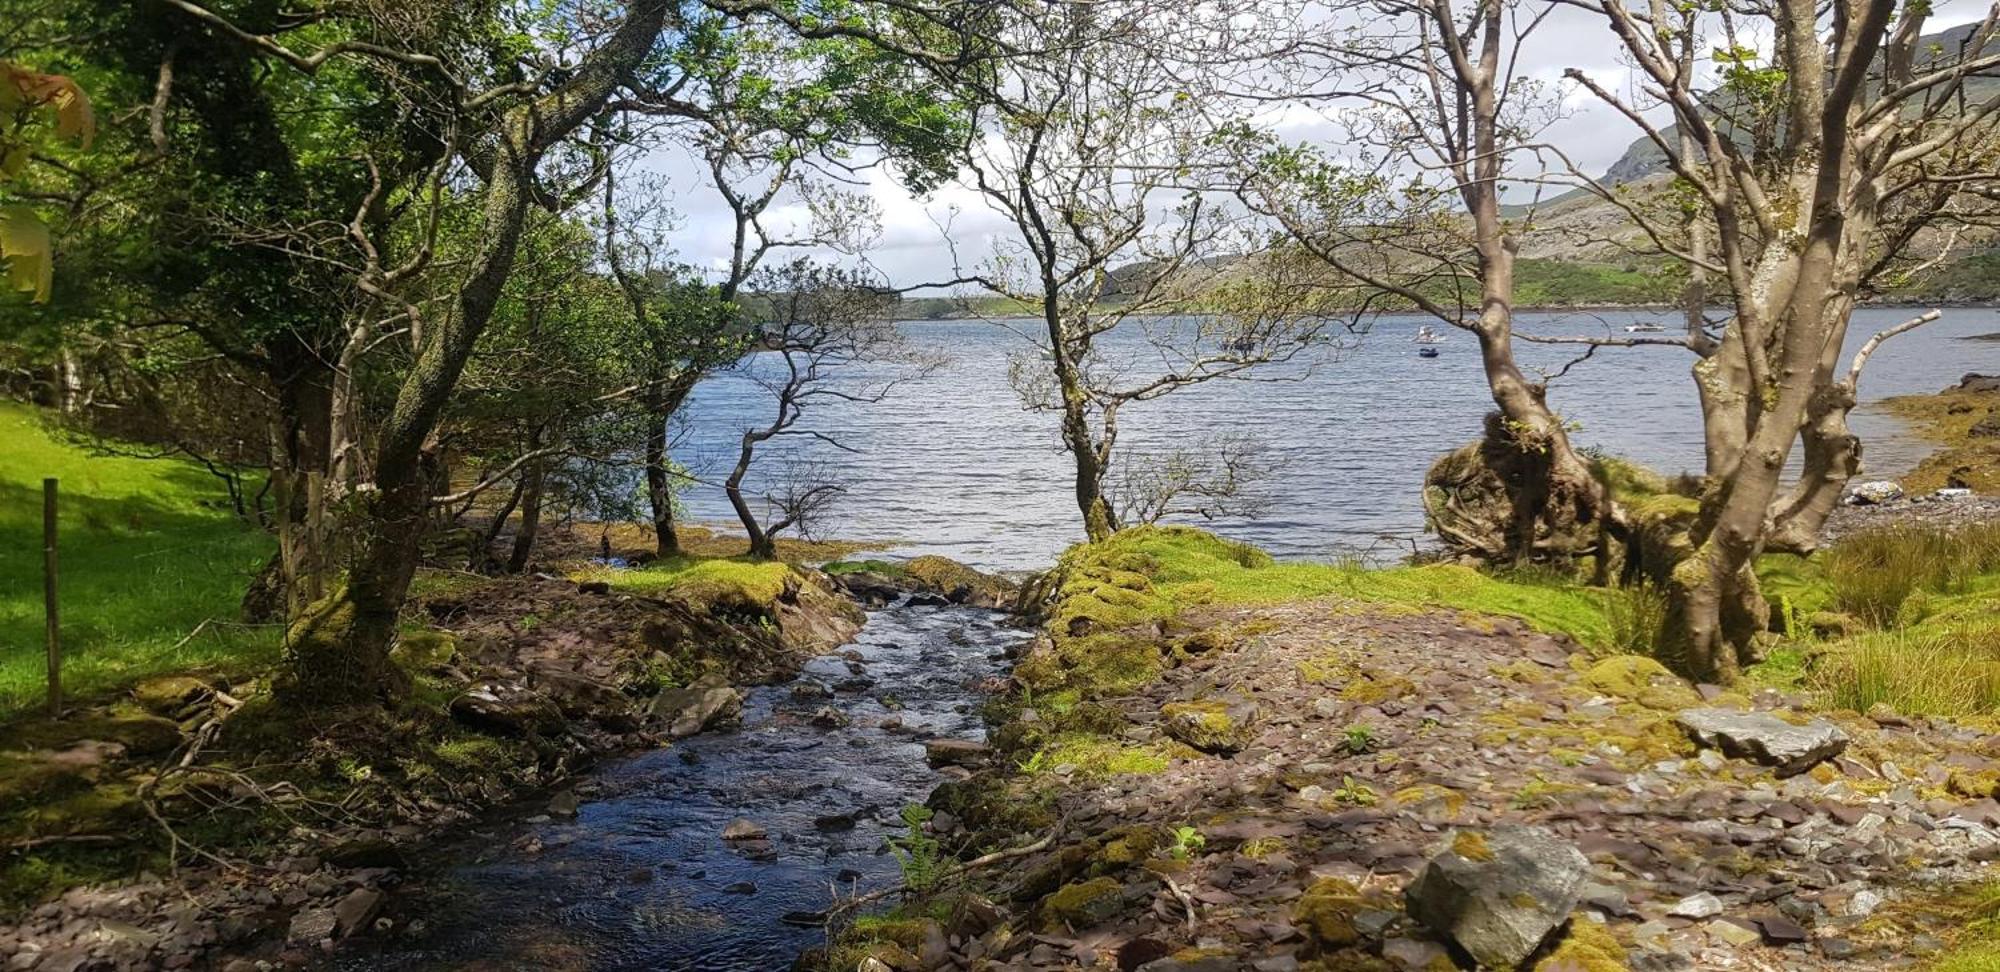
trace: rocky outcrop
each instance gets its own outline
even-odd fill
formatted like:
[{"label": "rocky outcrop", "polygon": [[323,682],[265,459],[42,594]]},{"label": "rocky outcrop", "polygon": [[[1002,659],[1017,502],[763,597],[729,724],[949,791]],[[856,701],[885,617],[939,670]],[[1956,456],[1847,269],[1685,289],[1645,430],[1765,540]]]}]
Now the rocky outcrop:
[{"label": "rocky outcrop", "polygon": [[1450,939],[1482,965],[1496,969],[1516,969],[1565,923],[1578,902],[1591,866],[1581,850],[1544,829],[1508,825],[1485,831],[1460,831],[1453,836],[1444,850],[1429,861],[1405,891],[1408,912],[1422,925]]},{"label": "rocky outcrop", "polygon": [[1745,712],[1716,708],[1682,710],[1675,720],[1699,745],[1721,751],[1727,755],[1772,767],[1781,778],[1800,774],[1844,751],[1849,741],[1847,734],[1824,719],[1790,721],[1768,712]]}]

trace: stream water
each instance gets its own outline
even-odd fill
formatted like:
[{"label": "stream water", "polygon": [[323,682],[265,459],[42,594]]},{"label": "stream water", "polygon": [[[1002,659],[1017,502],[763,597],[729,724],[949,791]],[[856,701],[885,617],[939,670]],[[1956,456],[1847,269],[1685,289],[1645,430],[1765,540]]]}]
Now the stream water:
[{"label": "stream water", "polygon": [[[824,910],[835,888],[873,890],[901,880],[886,839],[903,832],[900,809],[923,800],[940,778],[926,763],[922,738],[982,738],[977,683],[1003,670],[1006,649],[1028,636],[994,612],[954,607],[896,606],[873,612],[858,638],[842,652],[812,660],[795,682],[748,691],[740,730],[709,733],[603,768],[575,818],[507,825],[476,834],[455,850],[467,863],[427,879],[418,916],[430,930],[344,957],[336,967],[345,970],[460,970],[537,969],[765,972],[787,968],[799,952],[822,941],[820,928],[785,923],[786,913]],[[720,833],[738,817],[766,827],[768,842],[725,842]],[[839,711],[849,724],[832,730],[811,724],[822,706]],[[832,688],[830,698],[807,698],[793,690],[804,683]]]}]

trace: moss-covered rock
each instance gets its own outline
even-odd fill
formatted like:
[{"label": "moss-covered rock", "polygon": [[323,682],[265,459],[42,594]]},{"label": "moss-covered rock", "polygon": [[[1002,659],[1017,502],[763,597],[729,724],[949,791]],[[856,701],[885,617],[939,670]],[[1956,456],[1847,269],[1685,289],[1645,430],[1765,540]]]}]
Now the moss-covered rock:
[{"label": "moss-covered rock", "polygon": [[1013,605],[1018,593],[1017,586],[1004,578],[984,573],[943,556],[927,555],[914,558],[903,565],[905,575],[956,603],[989,608],[1002,608]]},{"label": "moss-covered rock", "polygon": [[1637,655],[1616,655],[1597,661],[1582,672],[1579,682],[1585,687],[1600,694],[1636,702],[1648,708],[1665,711],[1701,704],[1700,696],[1685,682],[1654,659]]},{"label": "moss-covered rock", "polygon": [[428,672],[451,664],[458,659],[458,639],[453,633],[435,628],[401,632],[391,654],[392,659],[408,670],[419,673]]},{"label": "moss-covered rock", "polygon": [[133,686],[131,693],[134,701],[144,710],[158,715],[173,716],[190,706],[213,696],[213,689],[201,679],[185,675],[170,675],[146,679]]},{"label": "moss-covered rock", "polygon": [[1010,900],[1019,903],[1032,902],[1049,896],[1084,872],[1096,848],[1087,842],[1063,846],[1029,867],[1009,893]]},{"label": "moss-covered rock", "polygon": [[1325,877],[1311,885],[1294,905],[1293,920],[1308,936],[1318,948],[1324,951],[1338,950],[1355,944],[1360,938],[1354,922],[1356,914],[1365,908],[1365,902],[1356,886],[1345,880]]},{"label": "moss-covered rock", "polygon": [[1103,924],[1116,918],[1124,909],[1123,887],[1118,880],[1110,877],[1099,877],[1065,885],[1042,900],[1041,910],[1042,924],[1048,931],[1059,932],[1065,929],[1083,929]]},{"label": "moss-covered rock", "polygon": [[1093,870],[1103,873],[1113,873],[1144,862],[1151,858],[1167,840],[1160,828],[1143,826],[1129,826],[1116,829],[1106,834],[1092,861]]},{"label": "moss-covered rock", "polygon": [[1222,754],[1234,753],[1246,747],[1252,739],[1257,712],[1255,704],[1243,700],[1233,703],[1211,700],[1169,702],[1161,707],[1162,727],[1169,736],[1201,751]]},{"label": "moss-covered rock", "polygon": [[1369,673],[1361,673],[1341,689],[1341,696],[1344,700],[1366,705],[1375,705],[1383,702],[1405,698],[1415,693],[1416,689],[1415,683],[1406,677]]},{"label": "moss-covered rock", "polygon": [[1534,966],[1535,972],[1629,972],[1625,949],[1603,924],[1595,921],[1579,919],[1571,922],[1565,935],[1552,951]]},{"label": "moss-covered rock", "polygon": [[1464,809],[1466,798],[1462,793],[1437,784],[1420,783],[1395,791],[1391,797],[1398,808],[1410,811],[1427,820],[1438,821],[1456,818]]}]

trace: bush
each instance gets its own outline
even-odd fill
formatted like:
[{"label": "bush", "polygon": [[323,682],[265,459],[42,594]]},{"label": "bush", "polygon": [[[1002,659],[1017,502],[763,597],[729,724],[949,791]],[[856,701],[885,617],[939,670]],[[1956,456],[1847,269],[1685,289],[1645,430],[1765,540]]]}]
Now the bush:
[{"label": "bush", "polygon": [[1840,652],[1827,658],[1811,676],[1816,687],[1825,692],[1832,706],[1862,712],[1881,702],[1904,714],[1951,717],[1990,714],[2000,710],[2000,629],[1969,632],[1893,632],[1862,637]]}]

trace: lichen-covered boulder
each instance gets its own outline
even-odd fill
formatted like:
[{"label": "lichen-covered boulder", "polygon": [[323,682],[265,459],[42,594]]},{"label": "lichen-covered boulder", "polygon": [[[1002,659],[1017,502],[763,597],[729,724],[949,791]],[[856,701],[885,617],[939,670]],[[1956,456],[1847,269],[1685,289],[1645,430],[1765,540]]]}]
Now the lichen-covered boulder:
[{"label": "lichen-covered boulder", "polygon": [[1574,846],[1541,827],[1505,826],[1483,832],[1457,831],[1444,851],[1432,858],[1405,891],[1407,912],[1419,923],[1451,940],[1482,965],[1497,969],[1516,969],[1566,922],[1578,901],[1590,870],[1587,858]]},{"label": "lichen-covered boulder", "polygon": [[1681,711],[1675,721],[1701,746],[1718,749],[1727,755],[1772,767],[1778,776],[1785,777],[1799,774],[1843,751],[1848,743],[1848,736],[1831,722],[1818,718],[1796,724],[1767,712],[1745,712],[1716,708],[1701,708]]},{"label": "lichen-covered boulder", "polygon": [[1197,700],[1168,703],[1161,708],[1162,727],[1169,736],[1198,750],[1218,754],[1229,754],[1242,750],[1254,737],[1253,730],[1258,712],[1255,703],[1245,700]]},{"label": "lichen-covered boulder", "polygon": [[1862,482],[1853,486],[1846,500],[1851,505],[1871,505],[1889,503],[1904,496],[1904,490],[1897,482],[1885,480]]}]

